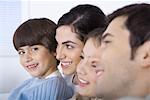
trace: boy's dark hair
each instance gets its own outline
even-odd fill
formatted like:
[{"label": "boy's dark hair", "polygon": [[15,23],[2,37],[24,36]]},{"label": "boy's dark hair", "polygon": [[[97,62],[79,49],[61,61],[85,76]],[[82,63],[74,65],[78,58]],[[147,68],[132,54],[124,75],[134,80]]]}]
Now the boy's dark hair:
[{"label": "boy's dark hair", "polygon": [[88,39],[93,38],[97,41],[100,46],[101,42],[101,39],[102,35],[106,28],[102,28],[101,27],[97,28],[88,33],[89,34],[85,37],[84,41],[85,43]]},{"label": "boy's dark hair", "polygon": [[71,26],[73,32],[77,33],[78,37],[81,41],[84,41],[84,37],[91,31],[96,28],[101,27],[106,27],[107,23],[106,17],[104,13],[103,13],[101,9],[93,5],[85,4],[83,5],[79,5],[73,8],[68,12],[63,15],[59,20],[58,23],[58,27],[63,25],[67,25]]},{"label": "boy's dark hair", "polygon": [[117,10],[108,16],[109,22],[110,22],[117,17],[122,16],[127,16],[127,20],[125,21],[125,25],[128,30],[129,30],[130,34],[130,43],[132,51],[132,59],[134,58],[134,54],[137,48],[141,45],[147,41],[150,41],[150,4],[142,3],[140,4],[135,4],[129,5]]},{"label": "boy's dark hair", "polygon": [[35,45],[42,45],[47,48],[50,52],[55,52],[57,44],[57,43],[55,39],[55,32],[57,27],[55,23],[52,21],[46,18],[40,18],[38,19],[32,19],[28,20],[19,26],[15,32],[14,36],[13,37],[13,43],[16,50],[20,49],[18,48],[20,47],[28,45],[30,46]]}]

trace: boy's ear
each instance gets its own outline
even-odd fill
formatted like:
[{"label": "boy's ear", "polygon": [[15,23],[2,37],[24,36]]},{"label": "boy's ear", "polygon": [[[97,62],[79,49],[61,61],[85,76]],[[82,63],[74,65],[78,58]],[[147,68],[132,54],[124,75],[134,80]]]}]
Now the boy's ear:
[{"label": "boy's ear", "polygon": [[137,49],[136,56],[138,60],[138,62],[141,66],[142,67],[147,68],[145,67],[150,67],[150,41],[146,42]]}]

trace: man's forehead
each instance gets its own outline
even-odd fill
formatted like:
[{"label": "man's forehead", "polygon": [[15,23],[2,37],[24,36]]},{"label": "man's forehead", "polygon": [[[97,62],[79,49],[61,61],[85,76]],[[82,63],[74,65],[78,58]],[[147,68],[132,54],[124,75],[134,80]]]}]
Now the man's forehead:
[{"label": "man's forehead", "polygon": [[108,33],[112,33],[110,32],[114,31],[112,32],[119,31],[126,29],[127,30],[126,26],[125,25],[126,19],[127,21],[127,16],[120,16],[115,18],[114,18],[109,24],[106,30],[103,34],[103,36]]}]

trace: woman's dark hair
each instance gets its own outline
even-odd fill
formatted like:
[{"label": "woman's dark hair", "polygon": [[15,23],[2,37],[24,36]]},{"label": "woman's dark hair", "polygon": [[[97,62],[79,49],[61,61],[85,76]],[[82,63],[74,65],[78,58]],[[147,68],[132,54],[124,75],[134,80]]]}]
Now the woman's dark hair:
[{"label": "woman's dark hair", "polygon": [[68,12],[63,15],[59,20],[58,23],[58,27],[62,26],[63,25],[67,25],[71,26],[73,32],[75,32],[78,36],[78,38],[82,41],[84,41],[85,36],[91,31],[96,28],[101,27],[106,27],[107,23],[106,17],[104,13],[103,13],[101,9],[93,5],[85,4],[83,5],[79,5],[73,8]]},{"label": "woman's dark hair", "polygon": [[47,48],[50,52],[55,52],[57,45],[57,43],[55,39],[55,32],[57,27],[55,23],[52,21],[46,18],[41,18],[37,19],[32,19],[28,20],[19,26],[15,32],[13,38],[13,43],[16,50],[20,49],[18,48],[20,47],[28,45],[30,46],[35,45],[42,45]]}]

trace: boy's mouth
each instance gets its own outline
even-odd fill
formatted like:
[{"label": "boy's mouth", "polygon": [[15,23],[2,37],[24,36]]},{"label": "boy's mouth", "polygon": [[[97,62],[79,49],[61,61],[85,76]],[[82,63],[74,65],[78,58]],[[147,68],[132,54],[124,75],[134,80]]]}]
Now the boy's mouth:
[{"label": "boy's mouth", "polygon": [[26,66],[29,70],[34,71],[38,68],[38,63],[34,64],[31,64]]},{"label": "boy's mouth", "polygon": [[89,84],[91,84],[89,82],[80,78],[78,78],[79,80],[78,84],[80,87],[84,87],[88,85]]}]

